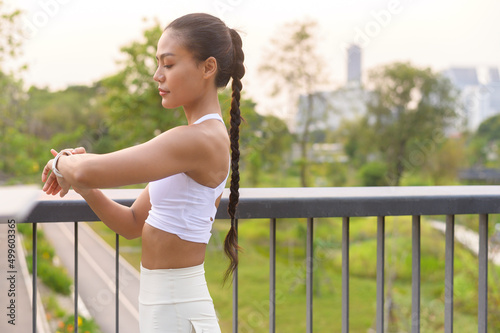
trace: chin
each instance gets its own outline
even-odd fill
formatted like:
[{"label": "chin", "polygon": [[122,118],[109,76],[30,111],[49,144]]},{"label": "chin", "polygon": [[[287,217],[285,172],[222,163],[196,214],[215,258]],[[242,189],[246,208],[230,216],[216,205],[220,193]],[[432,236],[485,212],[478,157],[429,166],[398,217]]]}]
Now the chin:
[{"label": "chin", "polygon": [[176,104],[174,104],[169,102],[164,99],[162,101],[162,106],[166,109],[174,109],[180,106]]}]

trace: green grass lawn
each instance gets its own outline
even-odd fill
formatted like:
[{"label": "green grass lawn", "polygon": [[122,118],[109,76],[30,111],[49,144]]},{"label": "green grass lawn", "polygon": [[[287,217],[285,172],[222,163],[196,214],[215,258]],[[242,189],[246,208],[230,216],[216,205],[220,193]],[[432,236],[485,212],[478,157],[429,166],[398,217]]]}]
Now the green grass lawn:
[{"label": "green grass lawn", "polygon": [[[240,256],[239,275],[239,332],[266,332],[269,326],[269,220],[241,220],[239,227],[239,240],[243,250]],[[306,221],[297,219],[278,220],[277,230],[276,319],[277,332],[305,332],[306,318],[305,265],[305,243]],[[341,297],[342,293],[341,272],[341,234],[342,220],[330,219],[315,219],[314,240],[314,331],[319,332],[338,332],[341,327]],[[364,332],[376,326],[376,218],[350,218],[350,332]],[[390,332],[411,332],[411,217],[394,217],[386,220],[386,262],[385,279],[386,299],[392,299],[388,320]],[[422,224],[421,265],[421,332],[442,332],[444,327],[444,260],[445,256],[444,235],[433,229],[424,220]],[[477,330],[477,257],[457,243],[455,247],[455,275],[454,326],[460,328],[460,332],[472,332]],[[214,223],[213,235],[207,250],[205,266],[207,279],[223,332],[230,332],[232,324],[232,288],[230,284],[222,287],[222,277],[228,263],[222,251],[222,242],[229,225],[228,221],[219,220]],[[499,280],[500,270],[490,264],[489,275],[489,328],[500,327],[498,322],[500,302]],[[130,241],[120,238],[121,254],[135,267],[139,267],[141,253],[130,249],[140,249],[141,239]],[[101,223],[89,223],[109,244],[114,245],[115,235]]]}]

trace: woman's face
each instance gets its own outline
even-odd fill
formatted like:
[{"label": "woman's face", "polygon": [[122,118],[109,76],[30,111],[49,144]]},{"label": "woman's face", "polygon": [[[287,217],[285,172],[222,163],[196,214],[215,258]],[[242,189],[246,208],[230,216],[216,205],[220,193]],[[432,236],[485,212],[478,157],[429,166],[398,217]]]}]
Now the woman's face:
[{"label": "woman's face", "polygon": [[177,34],[176,34],[169,29],[164,31],[158,43],[156,55],[158,66],[153,78],[159,85],[159,93],[162,98],[162,105],[166,108],[175,108],[181,106],[188,107],[200,100],[204,93],[206,88],[203,81],[203,66],[196,61],[191,53],[184,47],[183,47]]}]

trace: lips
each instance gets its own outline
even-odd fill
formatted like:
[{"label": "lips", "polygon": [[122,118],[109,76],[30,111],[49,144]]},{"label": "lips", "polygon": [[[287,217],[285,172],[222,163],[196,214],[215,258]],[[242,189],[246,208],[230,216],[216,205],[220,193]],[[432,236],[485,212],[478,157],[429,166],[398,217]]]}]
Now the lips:
[{"label": "lips", "polygon": [[158,88],[159,92],[160,95],[163,96],[167,95],[170,91],[164,90],[160,88]]}]

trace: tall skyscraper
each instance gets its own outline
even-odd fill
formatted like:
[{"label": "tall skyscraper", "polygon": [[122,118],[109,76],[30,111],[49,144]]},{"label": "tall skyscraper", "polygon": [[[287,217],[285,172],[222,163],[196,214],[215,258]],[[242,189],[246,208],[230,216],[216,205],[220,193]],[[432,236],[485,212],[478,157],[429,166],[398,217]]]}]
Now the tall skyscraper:
[{"label": "tall skyscraper", "polygon": [[358,46],[353,44],[348,48],[347,53],[347,82],[356,82],[361,83],[361,48]]}]

